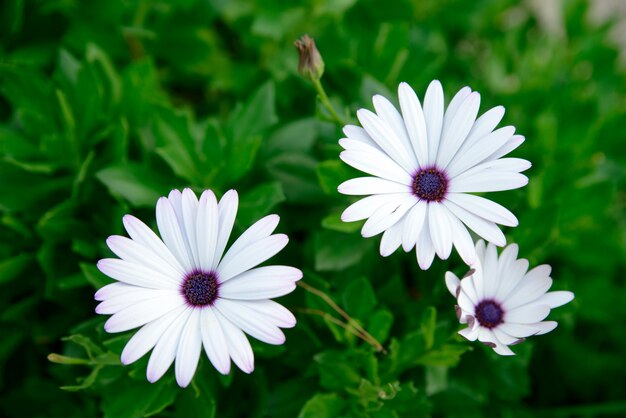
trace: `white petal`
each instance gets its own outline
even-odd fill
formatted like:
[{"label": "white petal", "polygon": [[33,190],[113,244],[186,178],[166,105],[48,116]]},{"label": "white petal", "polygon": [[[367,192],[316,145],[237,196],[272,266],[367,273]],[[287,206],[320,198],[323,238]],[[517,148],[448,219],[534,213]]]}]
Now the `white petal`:
[{"label": "white petal", "polygon": [[184,267],[185,271],[189,271],[193,268],[192,261],[188,253],[186,239],[181,230],[176,214],[172,205],[167,198],[160,198],[157,203],[156,212],[157,223],[159,231],[164,242],[180,263]]},{"label": "white petal", "polygon": [[468,227],[486,240],[499,246],[503,246],[507,243],[504,235],[495,224],[471,213],[459,206],[448,200],[444,201],[444,205]]},{"label": "white petal", "polygon": [[491,330],[499,341],[503,344],[508,346],[509,345],[515,344],[520,342],[520,339],[516,337],[512,336],[500,329],[500,327],[496,327]]},{"label": "white petal", "polygon": [[134,264],[118,259],[103,259],[98,261],[97,266],[100,271],[106,275],[114,279],[131,285],[149,288],[157,289],[161,288],[166,289],[179,289],[180,278],[166,276],[157,271],[142,265]]},{"label": "white petal", "polygon": [[361,232],[363,237],[372,237],[384,231],[389,228],[401,219],[404,215],[415,203],[417,199],[415,196],[407,195],[404,199],[398,202],[394,201],[384,205],[374,212],[364,224]]},{"label": "white petal", "polygon": [[529,271],[523,281],[532,281],[550,276],[552,269],[550,265],[544,264],[535,267]]},{"label": "white petal", "polygon": [[234,363],[243,371],[249,374],[254,370],[254,356],[249,342],[242,330],[233,324],[230,320],[226,318],[216,309],[213,311],[217,318],[220,324],[229,349],[229,353]]},{"label": "white petal", "polygon": [[97,301],[103,301],[113,297],[116,297],[124,294],[130,291],[140,291],[145,288],[127,284],[120,282],[115,282],[104,286],[95,293],[94,298]]},{"label": "white petal", "polygon": [[519,248],[517,244],[513,243],[505,247],[500,255],[498,262],[498,276],[500,277],[504,275],[513,265],[513,264],[517,259]]},{"label": "white petal", "polygon": [[536,303],[540,304],[544,304],[550,306],[550,308],[554,308],[559,307],[568,303],[574,299],[574,293],[567,291],[553,291],[547,293],[539,298]]},{"label": "white petal", "polygon": [[469,327],[461,330],[457,333],[459,334],[470,341],[475,341],[478,337],[480,330],[480,328],[475,328],[473,329]]},{"label": "white petal", "polygon": [[[435,252],[434,246],[433,246],[428,227],[423,227],[419,237],[416,243],[416,255],[418,262],[418,264],[422,270],[427,270],[430,266],[434,258]],[[427,212],[426,216],[427,218],[428,214]],[[427,211],[428,213],[428,206]]]},{"label": "white petal", "polygon": [[501,121],[505,112],[505,108],[502,106],[497,106],[486,112],[477,119],[470,132],[466,140],[461,147],[460,152],[467,150],[473,146],[477,141],[482,139],[491,133]]},{"label": "white petal", "polygon": [[179,307],[140,328],[132,337],[125,346],[121,355],[121,362],[125,365],[131,364],[143,356],[154,347],[157,342],[167,329],[188,307],[184,305]]},{"label": "white petal", "polygon": [[478,142],[471,148],[462,153],[460,152],[456,155],[446,170],[451,179],[482,162],[504,145],[514,135],[515,128],[511,126],[506,126],[493,132],[483,139]]},{"label": "white petal", "polygon": [[212,191],[206,190],[201,196],[198,206],[196,227],[197,231],[195,232],[196,244],[198,251],[197,257],[200,269],[205,272],[209,272],[213,269],[219,232],[218,215],[218,210],[217,201]]},{"label": "white petal", "polygon": [[274,345],[279,345],[284,343],[285,337],[282,331],[264,317],[255,314],[255,311],[249,308],[244,304],[234,301],[223,299],[218,299],[214,305],[218,311],[235,325],[251,336],[266,343]]},{"label": "white petal", "polygon": [[494,333],[490,330],[481,327],[478,338],[480,342],[486,342],[494,344],[496,346],[492,348],[497,354],[502,355],[514,355],[515,353],[513,352],[496,337]]},{"label": "white petal", "polygon": [[286,308],[277,302],[270,300],[256,300],[254,301],[239,301],[237,302],[244,305],[255,311],[269,320],[275,325],[282,328],[293,328],[296,324],[296,319],[292,313]]},{"label": "white petal", "polygon": [[406,171],[411,172],[417,168],[415,163],[413,163],[411,158],[407,155],[407,151],[403,145],[401,140],[397,137],[393,130],[390,129],[381,118],[377,115],[366,109],[358,109],[357,116],[362,125],[370,136],[380,147],[388,155]]},{"label": "white petal", "polygon": [[276,234],[269,237],[259,240],[244,248],[233,258],[219,264],[217,270],[219,279],[222,283],[243,272],[248,270],[269,259],[282,250],[287,244],[289,240],[287,236],[283,234]]},{"label": "white petal", "polygon": [[439,257],[444,260],[448,258],[451,252],[452,246],[452,234],[448,218],[445,213],[445,209],[440,203],[430,203],[429,208],[428,219],[430,235],[436,252]]},{"label": "white petal", "polygon": [[529,169],[532,165],[529,161],[519,158],[502,158],[495,160],[490,160],[488,159],[466,171],[467,175],[472,175],[475,173],[489,171],[494,172],[511,172],[520,173]]},{"label": "white petal", "polygon": [[475,122],[480,104],[480,93],[474,92],[467,96],[459,106],[459,108],[449,119],[450,121],[448,125],[448,114],[450,110],[447,111],[445,116],[441,142],[437,156],[437,165],[445,168],[457,152],[469,133],[471,128]]},{"label": "white petal", "polygon": [[128,238],[121,236],[110,236],[106,241],[109,248],[120,258],[134,264],[147,265],[166,276],[174,278],[182,278],[185,274],[178,270],[158,255],[151,250],[136,242]]},{"label": "white petal", "polygon": [[202,309],[193,309],[181,333],[176,355],[175,372],[176,380],[179,386],[183,388],[188,386],[192,379],[197,368],[202,346],[200,324],[200,317]]},{"label": "white petal", "polygon": [[456,297],[456,293],[458,288],[460,285],[460,281],[458,277],[453,273],[449,271],[445,273],[445,281],[447,288],[453,297]]},{"label": "white petal", "polygon": [[539,328],[539,332],[535,335],[542,335],[552,331],[553,330],[557,327],[558,323],[554,321],[545,321],[537,323],[532,325]]},{"label": "white petal", "polygon": [[167,294],[160,295],[156,297],[139,301],[132,305],[112,315],[106,322],[104,326],[105,330],[110,333],[114,333],[126,331],[133,329],[148,323],[168,313],[184,304],[183,299],[178,295],[172,292]]},{"label": "white petal", "polygon": [[536,324],[524,324],[508,323],[504,323],[500,325],[499,324],[498,328],[510,335],[519,338],[526,338],[530,336],[537,335],[542,329]]},{"label": "white petal", "polygon": [[[199,258],[197,242],[204,242],[205,237],[200,236],[197,241],[196,237],[198,204],[198,200],[194,192],[188,188],[184,188],[182,195],[182,222],[187,240],[187,247],[194,267],[199,267]],[[213,194],[209,190],[208,193]]]},{"label": "white petal", "polygon": [[126,230],[130,237],[136,242],[150,249],[174,268],[178,272],[182,275],[185,275],[185,270],[181,264],[158,236],[140,220],[131,215],[125,215],[123,218],[123,223]]},{"label": "white petal", "polygon": [[382,151],[382,149],[370,136],[365,129],[359,126],[351,125],[346,125],[343,129],[344,134],[350,139],[361,142],[361,143],[369,145],[378,149]]},{"label": "white petal", "polygon": [[468,211],[489,221],[507,226],[518,226],[518,221],[514,214],[504,207],[492,201],[479,196],[462,193],[450,193],[445,197],[449,200]]},{"label": "white petal", "polygon": [[403,146],[405,152],[411,163],[411,164],[415,169],[418,165],[418,161],[415,155],[414,156],[412,145],[406,130],[404,120],[396,108],[384,97],[380,95],[375,95],[373,98],[373,103],[377,114],[387,127],[392,130]]},{"label": "white petal", "polygon": [[207,356],[213,365],[221,374],[225,375],[230,372],[230,358],[228,345],[220,324],[212,308],[201,309],[200,327],[203,346]]},{"label": "white petal", "polygon": [[240,251],[252,244],[270,236],[276,228],[280,219],[278,215],[269,215],[261,219],[251,226],[234,242],[219,263],[221,265],[227,264],[237,257]]},{"label": "white petal", "polygon": [[423,201],[418,201],[409,211],[405,216],[402,233],[402,246],[405,252],[410,251],[415,246],[418,239],[419,239],[420,233],[425,223],[425,219],[427,203]]},{"label": "white petal", "polygon": [[378,194],[365,197],[354,203],[344,210],[341,216],[342,221],[347,222],[352,222],[362,220],[368,218],[382,206],[392,201],[401,201],[406,197],[406,193],[399,193],[395,194]]},{"label": "white petal", "polygon": [[477,305],[480,300],[484,298],[484,297],[481,293],[480,297],[475,286],[473,278],[467,278],[462,280],[460,284],[462,292],[468,297],[471,303],[471,309],[466,309],[473,314],[475,313],[475,309],[473,308]]},{"label": "white petal", "polygon": [[504,278],[497,277],[498,265],[498,256],[496,247],[491,243],[489,243],[486,249],[485,257],[483,263],[482,273],[483,277],[483,289],[484,291],[483,296],[490,299],[494,298],[498,289],[500,280],[504,280]]},{"label": "white petal", "polygon": [[449,185],[449,192],[454,193],[462,193],[467,192],[471,193],[500,191],[516,189],[525,186],[528,182],[528,177],[519,173],[506,171],[486,170],[482,170],[474,173],[465,172],[450,180]]},{"label": "white petal", "polygon": [[339,193],[347,195],[366,195],[392,193],[411,193],[411,187],[406,185],[388,180],[375,177],[361,177],[348,180],[339,185],[338,188]]},{"label": "white petal", "polygon": [[475,292],[476,296],[476,301],[480,300],[485,299],[484,288],[484,282],[482,268],[482,264],[475,263],[473,267],[475,271],[469,279],[468,277],[468,286],[470,283]]},{"label": "white petal", "polygon": [[421,167],[425,167],[428,163],[428,141],[425,117],[419,100],[413,89],[407,83],[401,82],[398,89],[399,100],[406,129],[414,152]]},{"label": "white petal", "polygon": [[473,315],[475,312],[475,306],[474,302],[469,296],[465,289],[471,289],[471,286],[468,285],[467,281],[461,281],[461,287],[462,291],[458,294],[457,300],[458,304],[462,310],[468,313]]},{"label": "white petal", "polygon": [[155,289],[150,289],[134,286],[129,286],[129,289],[125,292],[108,298],[96,306],[95,312],[99,314],[113,314],[134,304],[140,301],[169,294],[175,294],[173,290]]},{"label": "white petal", "polygon": [[426,123],[428,142],[428,151],[429,155],[428,164],[432,164],[435,162],[439,145],[443,123],[444,111],[444,101],[443,90],[441,84],[438,80],[433,80],[430,84],[427,90],[424,101],[424,116]]},{"label": "white petal", "polygon": [[515,135],[507,141],[498,149],[485,160],[487,161],[496,160],[511,152],[520,146],[525,140],[524,136],[519,135]]},{"label": "white petal", "polygon": [[552,279],[548,277],[542,277],[535,280],[528,280],[526,277],[521,283],[504,303],[505,309],[510,310],[528,303],[540,303],[538,302],[534,302],[548,291],[552,284]]},{"label": "white petal", "polygon": [[524,305],[515,309],[506,312],[504,318],[505,322],[528,324],[541,321],[546,318],[550,311],[550,307],[547,305],[542,305],[532,304],[530,305]]},{"label": "white petal", "polygon": [[302,278],[302,272],[296,268],[284,266],[266,266],[249,270],[227,281],[220,286],[219,292],[220,298],[233,299],[243,299],[250,300],[267,299],[286,295],[296,288],[295,282]]},{"label": "white petal", "polygon": [[381,152],[375,151],[361,151],[352,150],[340,152],[340,158],[349,165],[368,174],[410,186],[412,182],[412,177],[403,169],[391,159]]},{"label": "white petal", "polygon": [[381,256],[386,257],[393,253],[400,247],[402,240],[402,232],[404,224],[404,218],[397,222],[389,228],[385,230],[382,237],[380,245],[380,252]]},{"label": "white petal", "polygon": [[232,231],[238,208],[238,195],[236,191],[231,189],[224,194],[218,205],[218,222],[219,224],[217,240],[215,247],[212,270],[216,268],[222,257]]},{"label": "white petal", "polygon": [[191,315],[192,309],[187,309],[171,324],[161,336],[156,344],[148,362],[147,371],[147,378],[149,382],[153,383],[160,379],[170,367],[175,358],[181,334],[189,316]]},{"label": "white petal", "polygon": [[528,269],[529,263],[527,259],[518,259],[512,263],[511,267],[505,272],[499,276],[502,280],[498,288],[496,295],[496,300],[506,300],[524,277]]},{"label": "white petal", "polygon": [[463,110],[463,104],[472,92],[471,87],[465,86],[458,91],[453,97],[447,107],[445,111],[443,123],[443,130],[449,129],[452,121],[456,116],[459,110]]},{"label": "white petal", "polygon": [[452,241],[462,259],[466,264],[470,265],[475,262],[476,255],[474,243],[467,229],[456,216],[449,211],[443,204],[442,206],[448,219],[452,236]]}]

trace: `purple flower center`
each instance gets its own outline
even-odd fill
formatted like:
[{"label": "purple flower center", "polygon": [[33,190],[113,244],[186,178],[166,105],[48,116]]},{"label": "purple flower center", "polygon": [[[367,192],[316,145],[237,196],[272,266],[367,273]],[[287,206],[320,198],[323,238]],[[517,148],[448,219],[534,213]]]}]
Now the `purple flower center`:
[{"label": "purple flower center", "polygon": [[445,174],[435,168],[419,170],[415,175],[413,183],[413,193],[419,198],[428,202],[434,201],[439,202],[445,197],[448,186],[448,181]]},{"label": "purple flower center", "polygon": [[199,307],[210,305],[218,298],[219,292],[219,281],[218,281],[216,272],[208,272],[194,271],[187,276],[184,280],[181,287],[181,292],[188,304],[192,306]]},{"label": "purple flower center", "polygon": [[498,303],[492,300],[484,300],[475,307],[475,314],[476,318],[481,326],[491,329],[497,326],[503,322],[504,311]]}]

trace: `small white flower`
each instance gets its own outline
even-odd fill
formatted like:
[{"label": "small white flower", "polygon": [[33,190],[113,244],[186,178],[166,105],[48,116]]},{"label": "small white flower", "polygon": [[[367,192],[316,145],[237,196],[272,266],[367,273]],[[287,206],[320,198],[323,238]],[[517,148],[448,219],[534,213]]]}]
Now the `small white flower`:
[{"label": "small white flower", "polygon": [[548,291],[552,284],[550,265],[539,265],[528,272],[529,262],[525,259],[517,259],[518,247],[515,243],[507,246],[498,258],[496,246],[490,244],[485,248],[485,242],[481,240],[476,245],[477,259],[466,276],[461,280],[451,272],[446,273],[445,280],[449,291],[458,301],[456,308],[460,323],[469,325],[458,333],[471,341],[478,340],[493,348],[495,352],[501,355],[514,355],[508,346],[521,342],[528,336],[545,334],[557,327],[557,321],[543,321],[548,315],[551,309],[564,305],[574,299],[574,293],[567,291]]},{"label": "small white flower", "polygon": [[401,113],[385,98],[379,95],[372,97],[376,113],[361,108],[356,114],[363,127],[349,125],[344,127],[345,137],[338,142],[345,149],[340,156],[344,162],[375,177],[364,177],[348,180],[338,187],[339,192],[348,195],[371,195],[356,202],[343,212],[342,221],[349,222],[367,219],[362,229],[362,235],[369,238],[384,231],[380,247],[381,256],[388,256],[401,245],[407,253],[415,246],[418,263],[423,270],[429,268],[436,253],[442,259],[448,259],[453,244],[466,264],[473,263],[475,256],[474,244],[467,227],[488,241],[502,247],[506,242],[504,235],[496,225],[515,226],[519,223],[515,216],[501,205],[470,193],[510,190],[526,185],[529,179],[520,173],[532,166],[528,161],[517,158],[500,158],[516,148],[524,141],[524,137],[514,134],[516,128],[509,126],[494,130],[504,115],[504,108],[499,105],[477,118],[481,96],[466,86],[456,94],[445,111],[442,85],[436,80],[427,88],[423,109],[413,89],[406,83],[399,84],[399,98]]},{"label": "small white flower", "polygon": [[272,234],[279,222],[278,215],[270,215],[258,221],[243,233],[224,254],[238,208],[238,196],[235,190],[228,191],[218,203],[212,191],[206,190],[199,200],[189,188],[181,192],[174,190],[167,197],[160,198],[156,207],[156,217],[161,239],[141,221],[130,215],[123,217],[124,226],[130,237],[112,236],[107,240],[108,247],[121,259],[103,259],[98,262],[98,269],[118,282],[104,286],[95,294],[95,299],[102,302],[95,308],[98,314],[113,314],[105,323],[106,332],[121,332],[141,327],[124,348],[121,359],[124,364],[131,364],[153,349],[147,368],[147,379],[153,383],[162,377],[175,359],[175,378],[182,388],[189,384],[196,370],[202,346],[214,367],[224,375],[230,372],[230,358],[243,372],[250,373],[254,368],[253,352],[245,333],[269,344],[282,344],[286,339],[280,328],[294,327],[296,319],[285,307],[269,299],[290,293],[302,275],[300,269],[284,266],[255,267],[283,250],[289,239],[285,234]]}]

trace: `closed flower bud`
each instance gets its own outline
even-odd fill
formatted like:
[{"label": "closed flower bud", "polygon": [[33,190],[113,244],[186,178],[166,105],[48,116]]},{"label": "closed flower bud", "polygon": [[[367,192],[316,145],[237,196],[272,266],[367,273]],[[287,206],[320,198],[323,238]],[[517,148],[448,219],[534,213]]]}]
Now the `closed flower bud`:
[{"label": "closed flower bud", "polygon": [[319,80],[323,74],[324,70],[324,62],[317,48],[316,47],[314,39],[305,34],[302,38],[296,40],[294,44],[298,50],[299,56],[299,60],[298,71],[303,77],[312,81]]}]

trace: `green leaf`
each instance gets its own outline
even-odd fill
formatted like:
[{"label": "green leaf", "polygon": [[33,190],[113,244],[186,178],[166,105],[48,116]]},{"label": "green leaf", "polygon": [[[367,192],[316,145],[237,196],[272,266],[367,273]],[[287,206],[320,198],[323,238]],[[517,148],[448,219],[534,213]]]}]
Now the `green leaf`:
[{"label": "green leaf", "polygon": [[332,418],[340,416],[346,405],[346,402],[336,394],[332,393],[328,394],[317,394],[308,400],[300,412],[297,418]]},{"label": "green leaf", "polygon": [[233,140],[233,149],[240,143],[238,142],[248,138],[258,136],[266,129],[278,122],[278,117],[275,110],[275,88],[274,83],[270,81],[264,84],[242,105],[234,112],[230,116],[227,126],[227,131]]},{"label": "green leaf", "polygon": [[321,224],[323,228],[335,231],[342,232],[350,233],[358,231],[362,226],[362,222],[345,222],[341,220],[341,212],[333,212],[323,218]]},{"label": "green leaf", "polygon": [[157,414],[172,404],[173,404],[179,392],[171,378],[165,378],[153,384],[151,384],[144,380],[137,381],[128,379],[121,379],[114,384],[107,387],[103,392],[104,398],[102,405],[105,418],[137,418],[146,417]]},{"label": "green leaf", "polygon": [[163,182],[159,181],[160,177],[146,167],[132,163],[128,163],[130,164],[110,166],[97,172],[96,177],[108,188],[110,193],[115,197],[127,200],[132,206],[139,207],[154,207],[158,198],[165,195],[168,189]]},{"label": "green leaf", "polygon": [[434,344],[435,336],[436,322],[437,312],[434,307],[427,307],[422,316],[420,327],[424,340],[424,344],[426,351],[432,348]]},{"label": "green leaf", "polygon": [[271,176],[282,183],[284,191],[288,201],[300,203],[318,203],[324,196],[316,177],[316,171],[317,161],[309,155],[298,153],[286,153],[278,155],[267,162],[267,168]]},{"label": "green leaf", "polygon": [[361,374],[357,369],[358,362],[362,360],[360,352],[341,352],[332,350],[328,350],[315,356],[314,359],[318,367],[320,375],[320,383],[322,387],[331,390],[341,390],[347,387],[357,387],[361,379]]},{"label": "green leaf", "polygon": [[325,193],[329,195],[337,196],[337,189],[340,184],[353,177],[353,171],[344,163],[340,160],[329,160],[318,163],[316,170],[319,183]]},{"label": "green leaf", "polygon": [[96,356],[100,355],[104,353],[103,349],[100,347],[89,338],[80,334],[76,334],[62,339],[64,341],[69,341],[74,343],[82,347],[85,351],[90,359]]},{"label": "green leaf", "polygon": [[343,299],[346,311],[353,317],[363,320],[367,319],[369,315],[377,303],[376,295],[368,279],[361,277],[350,282],[346,287],[343,293]]},{"label": "green leaf", "polygon": [[461,355],[470,349],[470,345],[448,344],[444,344],[426,352],[416,359],[416,363],[429,366],[433,366],[452,367],[457,365],[460,360]]},{"label": "green leaf", "polygon": [[318,133],[317,124],[317,119],[311,117],[296,120],[288,123],[275,130],[268,138],[264,150],[268,153],[301,152],[308,152],[313,146]]},{"label": "green leaf", "polygon": [[371,248],[373,244],[373,240],[365,240],[359,235],[350,235],[333,231],[321,230],[315,236],[315,266],[318,271],[323,271],[342,270],[360,262],[364,256]]},{"label": "green leaf", "polygon": [[369,325],[367,329],[370,334],[375,338],[382,344],[388,339],[394,319],[394,317],[390,310],[382,309],[378,309],[369,319]]},{"label": "green leaf", "polygon": [[260,218],[269,214],[274,207],[285,200],[285,196],[283,192],[282,185],[278,182],[268,182],[260,185],[248,192],[242,195],[240,199],[237,223],[241,225],[248,226]]},{"label": "green leaf", "polygon": [[83,274],[87,280],[95,289],[99,289],[104,286],[113,282],[112,279],[108,278],[107,276],[100,272],[98,268],[94,265],[86,263],[80,263],[79,265],[81,270]]},{"label": "green leaf", "polygon": [[0,284],[4,284],[9,282],[20,276],[25,269],[33,262],[33,258],[32,254],[22,254],[0,261]]}]

